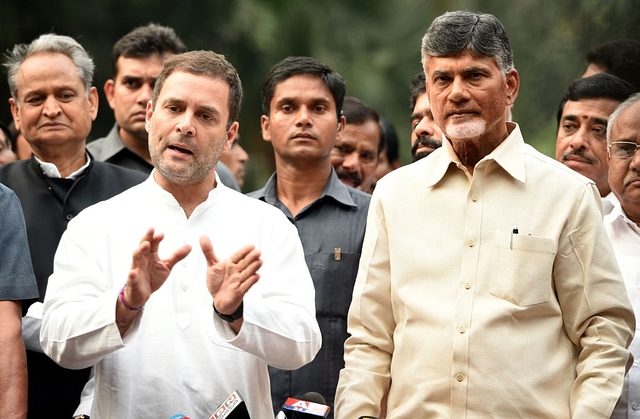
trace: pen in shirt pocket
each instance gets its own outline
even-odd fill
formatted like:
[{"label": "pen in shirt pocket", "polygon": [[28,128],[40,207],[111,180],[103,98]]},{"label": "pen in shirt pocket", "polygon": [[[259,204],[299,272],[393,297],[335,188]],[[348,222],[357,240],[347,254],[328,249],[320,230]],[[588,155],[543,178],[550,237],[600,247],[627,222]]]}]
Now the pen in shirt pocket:
[{"label": "pen in shirt pocket", "polygon": [[519,231],[517,225],[514,225],[512,230],[511,232],[510,245],[510,249],[514,248],[513,247],[513,236],[518,234]]}]

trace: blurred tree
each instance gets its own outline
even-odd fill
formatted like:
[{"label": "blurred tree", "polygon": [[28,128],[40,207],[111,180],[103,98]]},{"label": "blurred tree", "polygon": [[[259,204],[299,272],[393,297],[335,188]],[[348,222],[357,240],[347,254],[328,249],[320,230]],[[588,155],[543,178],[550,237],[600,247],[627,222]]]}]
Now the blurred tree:
[{"label": "blurred tree", "polygon": [[[553,155],[555,139],[555,111],[561,96],[570,82],[581,75],[585,67],[584,54],[590,47],[608,40],[623,37],[640,39],[640,2],[633,0],[522,0],[516,2],[501,0],[338,0],[222,0],[169,2],[164,0],[6,0],[0,4],[0,49],[7,50],[17,43],[29,42],[40,34],[51,31],[72,36],[80,41],[94,56],[97,66],[95,85],[100,89],[110,75],[109,54],[114,42],[133,27],[151,22],[172,26],[191,49],[209,49],[225,54],[238,70],[244,83],[245,97],[240,117],[242,141],[250,156],[245,190],[249,191],[262,185],[273,169],[271,146],[260,139],[260,87],[263,77],[271,66],[288,55],[307,55],[316,57],[340,72],[347,82],[348,94],[357,96],[395,124],[401,140],[401,158],[409,163],[409,129],[408,82],[420,70],[420,40],[434,17],[448,10],[462,9],[484,11],[495,14],[505,25],[514,50],[515,64],[521,75],[521,88],[514,110],[514,120],[520,124],[526,140],[546,154]],[[101,92],[100,111],[91,138],[105,135],[113,122],[112,113]],[[10,120],[8,103],[3,98],[0,102],[0,120]],[[9,98],[6,82],[0,85],[0,97]]]}]

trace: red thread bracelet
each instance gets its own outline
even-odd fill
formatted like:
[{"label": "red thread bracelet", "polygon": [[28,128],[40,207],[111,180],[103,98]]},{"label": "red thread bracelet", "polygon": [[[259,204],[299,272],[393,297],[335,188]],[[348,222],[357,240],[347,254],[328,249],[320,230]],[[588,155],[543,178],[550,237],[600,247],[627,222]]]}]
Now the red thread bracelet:
[{"label": "red thread bracelet", "polygon": [[132,307],[128,304],[127,303],[125,299],[124,292],[126,285],[126,283],[122,288],[119,293],[119,297],[120,301],[128,311],[138,311],[142,310],[145,306],[145,304],[137,308]]}]

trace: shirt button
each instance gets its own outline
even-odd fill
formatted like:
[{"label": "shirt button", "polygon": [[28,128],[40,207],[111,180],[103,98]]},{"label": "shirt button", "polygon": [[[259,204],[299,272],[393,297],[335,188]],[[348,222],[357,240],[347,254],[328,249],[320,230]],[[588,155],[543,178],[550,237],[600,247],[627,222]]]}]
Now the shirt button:
[{"label": "shirt button", "polygon": [[66,214],[66,217],[65,215],[66,220],[70,221],[74,217],[73,214]]},{"label": "shirt button", "polygon": [[478,195],[474,193],[475,194],[472,194],[471,198],[473,202],[476,202],[478,199]]},{"label": "shirt button", "polygon": [[464,288],[466,289],[470,289],[471,288],[471,284],[469,282],[465,282],[464,284]]},{"label": "shirt button", "polygon": [[458,330],[460,334],[463,334],[466,330],[464,326],[460,326]]},{"label": "shirt button", "polygon": [[640,404],[637,402],[633,402],[631,407],[632,407],[633,410],[638,410],[640,408]]},{"label": "shirt button", "polygon": [[473,239],[469,239],[468,241],[468,245],[469,247],[473,247],[475,243]]},{"label": "shirt button", "polygon": [[462,382],[463,380],[463,376],[462,374],[458,374],[456,375],[456,379],[458,382]]},{"label": "shirt button", "polygon": [[187,284],[183,284],[181,287],[182,291],[187,291],[188,287]]}]

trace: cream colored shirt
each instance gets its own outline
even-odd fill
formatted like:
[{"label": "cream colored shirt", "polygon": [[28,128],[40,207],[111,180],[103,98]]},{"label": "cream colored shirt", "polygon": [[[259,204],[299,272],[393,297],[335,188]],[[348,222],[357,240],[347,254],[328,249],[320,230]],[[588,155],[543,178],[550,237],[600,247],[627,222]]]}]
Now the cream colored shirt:
[{"label": "cream colored shirt", "polygon": [[364,415],[378,416],[382,395],[390,385],[387,418],[604,418],[610,415],[621,392],[635,321],[626,290],[604,227],[595,184],[525,144],[517,125],[509,123],[510,135],[504,142],[475,166],[473,177],[460,164],[448,141],[429,157],[390,173],[378,183],[372,198],[363,249],[349,317],[350,336],[345,345],[345,369],[341,371],[337,392],[336,419],[352,419]]}]

